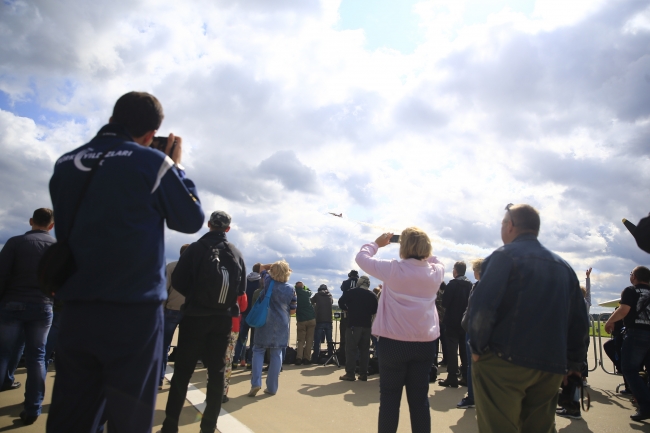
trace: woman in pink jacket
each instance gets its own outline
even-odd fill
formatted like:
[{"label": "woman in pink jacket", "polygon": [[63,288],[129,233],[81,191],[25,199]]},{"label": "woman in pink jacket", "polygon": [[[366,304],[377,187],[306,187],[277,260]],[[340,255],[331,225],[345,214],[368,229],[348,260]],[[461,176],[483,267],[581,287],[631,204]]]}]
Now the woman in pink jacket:
[{"label": "woman in pink jacket", "polygon": [[397,431],[402,390],[405,385],[409,404],[412,432],[431,432],[431,422],[428,397],[429,372],[434,360],[434,342],[439,336],[439,324],[435,303],[436,295],[444,276],[444,267],[432,254],[431,242],[426,233],[417,228],[411,227],[402,232],[400,240],[400,260],[381,260],[374,257],[378,249],[389,244],[392,233],[384,233],[374,242],[364,245],[356,257],[356,262],[363,271],[383,281],[383,288],[376,317],[372,327],[372,334],[379,337],[379,348],[382,355],[379,363],[380,383],[379,433],[393,433]]}]

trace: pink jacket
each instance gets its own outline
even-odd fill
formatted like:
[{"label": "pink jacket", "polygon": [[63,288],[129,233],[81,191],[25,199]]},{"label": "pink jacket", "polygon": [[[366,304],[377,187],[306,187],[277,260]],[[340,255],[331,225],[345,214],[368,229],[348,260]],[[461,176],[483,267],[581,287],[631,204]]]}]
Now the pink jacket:
[{"label": "pink jacket", "polygon": [[356,262],[362,270],[374,277],[383,280],[383,289],[379,302],[377,314],[372,327],[372,334],[378,336],[404,341],[421,342],[428,342],[437,339],[440,335],[438,315],[435,304],[436,297],[444,276],[444,266],[434,257],[424,260],[411,259],[399,260],[381,260],[373,257],[378,251],[377,243],[373,242],[364,245],[356,257]]}]

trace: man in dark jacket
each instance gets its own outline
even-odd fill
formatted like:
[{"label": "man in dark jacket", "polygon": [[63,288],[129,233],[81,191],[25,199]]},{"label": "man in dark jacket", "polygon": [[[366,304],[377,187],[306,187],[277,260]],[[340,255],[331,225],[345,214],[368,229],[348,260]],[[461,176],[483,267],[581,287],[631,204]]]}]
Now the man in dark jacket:
[{"label": "man in dark jacket", "polygon": [[447,363],[447,369],[448,375],[446,379],[439,381],[439,386],[452,387],[457,388],[459,384],[458,377],[458,355],[460,351],[461,363],[461,372],[462,378],[460,384],[466,386],[466,368],[465,363],[467,359],[466,346],[465,342],[466,336],[461,324],[464,312],[467,308],[469,295],[473,284],[465,277],[466,267],[465,262],[459,261],[454,264],[453,273],[453,279],[446,285],[442,299],[442,305],[445,309],[444,322],[444,343],[446,346],[445,354]]},{"label": "man in dark jacket", "polygon": [[254,303],[253,299],[253,295],[257,289],[261,288],[260,263],[256,263],[253,267],[251,273],[247,276],[246,283],[246,291],[248,302],[247,308],[242,314],[240,325],[240,331],[233,358],[233,369],[236,369],[237,363],[241,362],[241,366],[252,363],[252,349],[247,351],[246,350],[247,341],[249,341],[249,332],[251,336],[250,341],[253,342],[254,329],[250,327],[246,321],[246,318]]},{"label": "man in dark jacket", "polygon": [[311,298],[311,302],[314,306],[316,319],[316,325],[314,333],[313,360],[317,363],[320,353],[324,333],[328,348],[328,356],[333,356],[332,325],[332,311],[333,299],[326,285],[323,284],[318,287],[318,292]]},{"label": "man in dark jacket", "polygon": [[205,219],[194,183],[186,177],[181,165],[182,139],[171,134],[166,140],[158,140],[165,152],[150,147],[164,116],[160,102],[152,95],[142,92],[130,92],[118,98],[109,121],[90,142],[65,154],[57,160],[49,186],[54,211],[57,240],[68,242],[76,263],[76,271],[56,293],[57,299],[64,302],[56,355],[57,372],[46,430],[60,432],[95,431],[102,412],[116,431],[151,432],[162,363],[162,346],[164,321],[162,304],[167,298],[165,271],[165,227],[184,233],[194,233],[202,227]]},{"label": "man in dark jacket", "polygon": [[[340,333],[340,347],[339,349],[342,353],[343,357],[345,356],[346,344],[346,333],[348,325],[348,316],[347,312],[344,308],[341,312],[341,318],[339,323]],[[343,293],[346,293],[347,291],[356,287],[359,276],[357,270],[351,270],[348,274],[348,279],[343,281],[340,288]]]},{"label": "man in dark jacket", "polygon": [[[240,314],[235,298],[228,307],[220,308],[205,304],[198,286],[207,250],[206,243],[219,250],[220,264],[226,262],[224,250],[227,241],[226,234],[230,229],[231,216],[223,211],[215,211],[211,215],[208,225],[210,231],[197,242],[192,243],[180,258],[172,276],[172,283],[175,289],[187,298],[183,308],[184,317],[179,326],[179,336],[174,371],[165,412],[166,416],[161,429],[161,433],[177,433],[180,414],[185,400],[189,382],[200,357],[208,371],[209,378],[207,388],[206,406],[201,422],[201,432],[211,432],[215,430],[223,398],[225,358],[232,326],[232,318]],[[233,255],[238,269],[227,270],[228,285],[225,278],[221,288],[219,300],[227,298],[226,291],[236,290],[238,295],[246,294],[246,268],[241,252],[233,245],[228,242],[227,246]],[[234,272],[240,273],[234,279],[230,274]],[[229,287],[236,280],[239,287]]]},{"label": "man in dark jacket", "polygon": [[[32,229],[24,234],[8,239],[0,252],[0,378],[13,377],[15,366],[16,351],[21,346],[20,342],[23,332],[25,336],[25,357],[28,379],[25,393],[24,410],[19,414],[24,424],[28,425],[33,423],[41,413],[41,405],[44,397],[46,369],[45,356],[45,347],[52,320],[52,299],[44,295],[39,288],[37,276],[38,263],[45,250],[56,241],[49,233],[54,224],[52,209],[41,208],[34,211],[29,223]],[[18,388],[20,383],[11,383],[8,388]]]},{"label": "man in dark jacket", "polygon": [[339,306],[348,312],[348,326],[346,340],[346,371],[345,375],[341,376],[340,380],[352,381],[356,380],[355,375],[355,370],[357,359],[359,359],[359,380],[366,381],[368,368],[372,316],[377,313],[378,304],[377,297],[369,290],[370,284],[370,279],[366,276],[362,276],[358,281],[356,287],[345,292],[338,302]]},{"label": "man in dark jacket", "polygon": [[478,423],[480,432],[543,431],[554,431],[555,415],[559,388],[565,374],[580,376],[587,349],[588,316],[583,295],[575,272],[564,260],[541,245],[537,238],[540,226],[539,214],[531,205],[508,205],[501,227],[501,235],[504,245],[493,252],[482,264],[480,286],[472,293],[468,313],[468,330],[473,362],[472,371]]}]

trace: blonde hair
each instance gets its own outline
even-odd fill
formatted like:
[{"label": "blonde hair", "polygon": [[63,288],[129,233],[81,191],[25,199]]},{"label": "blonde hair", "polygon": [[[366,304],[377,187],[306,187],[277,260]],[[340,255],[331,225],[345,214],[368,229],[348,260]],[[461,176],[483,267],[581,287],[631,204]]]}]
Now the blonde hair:
[{"label": "blonde hair", "polygon": [[483,263],[484,259],[480,258],[472,261],[472,270],[480,275],[482,263]]},{"label": "blonde hair", "polygon": [[413,258],[421,260],[429,258],[432,254],[432,247],[431,242],[427,234],[422,230],[416,227],[408,227],[401,233],[400,242],[400,258],[404,259]]},{"label": "blonde hair", "polygon": [[280,260],[272,264],[269,272],[272,279],[276,281],[284,283],[288,281],[292,272],[290,268],[288,263],[284,260]]}]

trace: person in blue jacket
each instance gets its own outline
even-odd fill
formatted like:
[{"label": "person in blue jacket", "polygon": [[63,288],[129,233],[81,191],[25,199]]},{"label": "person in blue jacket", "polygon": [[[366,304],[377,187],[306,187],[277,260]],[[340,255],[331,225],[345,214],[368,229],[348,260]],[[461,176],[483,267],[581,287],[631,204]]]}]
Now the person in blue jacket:
[{"label": "person in blue jacket", "polygon": [[[57,351],[57,372],[47,426],[49,432],[95,431],[103,413],[112,432],[151,432],[161,364],[164,321],[162,303],[167,297],[165,276],[164,227],[184,233],[195,233],[203,226],[204,216],[194,183],[186,177],[180,164],[182,140],[170,133],[164,152],[149,147],[163,119],[162,106],[154,96],[143,92],[130,92],[119,98],[109,121],[90,142],[57,159],[49,187],[54,210],[57,241],[68,241],[78,269],[56,293],[56,298],[64,302]],[[78,208],[84,185],[93,168],[95,172]]]}]

